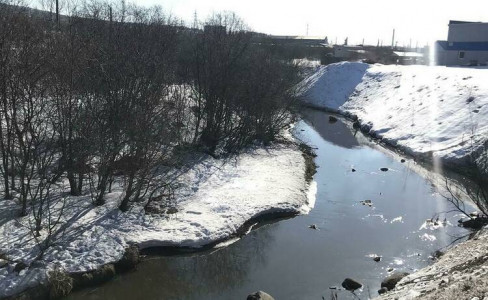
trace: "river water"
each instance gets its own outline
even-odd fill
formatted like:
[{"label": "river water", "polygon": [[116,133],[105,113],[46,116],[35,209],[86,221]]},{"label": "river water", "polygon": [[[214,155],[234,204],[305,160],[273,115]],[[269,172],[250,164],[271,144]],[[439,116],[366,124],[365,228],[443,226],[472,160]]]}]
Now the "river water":
[{"label": "river water", "polygon": [[[316,148],[318,171],[314,178],[318,187],[315,207],[310,214],[264,225],[227,247],[184,255],[150,256],[139,265],[137,270],[120,276],[108,283],[96,288],[79,291],[71,295],[68,299],[244,299],[253,291],[264,290],[278,299],[331,299],[331,287],[339,287],[347,276],[362,283],[364,287],[355,294],[362,299],[376,296],[382,280],[393,270],[411,272],[432,262],[429,256],[436,250],[447,245],[465,231],[457,226],[458,215],[441,213],[453,209],[431,183],[431,179],[437,176],[408,159],[403,164],[399,155],[376,145],[341,120],[332,124],[328,122],[328,114],[311,110],[305,112],[305,119],[296,126],[296,134]],[[433,217],[436,213],[440,213],[438,226],[428,226],[425,220]],[[337,291],[339,299],[354,299],[354,295],[346,291]],[[380,262],[373,261],[374,254],[382,257]],[[372,206],[360,204],[365,200],[371,200]],[[309,229],[310,224],[316,224],[319,230]],[[379,168],[388,168],[388,172],[382,172]]]}]

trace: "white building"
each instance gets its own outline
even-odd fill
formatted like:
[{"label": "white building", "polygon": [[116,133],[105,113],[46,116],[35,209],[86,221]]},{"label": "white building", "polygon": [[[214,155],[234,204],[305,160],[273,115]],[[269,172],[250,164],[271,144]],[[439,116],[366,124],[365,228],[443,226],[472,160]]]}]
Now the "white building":
[{"label": "white building", "polygon": [[476,22],[450,21],[449,26],[448,41],[436,41],[436,59],[438,65],[445,65],[449,66],[454,65],[484,65],[488,64],[488,23]]}]

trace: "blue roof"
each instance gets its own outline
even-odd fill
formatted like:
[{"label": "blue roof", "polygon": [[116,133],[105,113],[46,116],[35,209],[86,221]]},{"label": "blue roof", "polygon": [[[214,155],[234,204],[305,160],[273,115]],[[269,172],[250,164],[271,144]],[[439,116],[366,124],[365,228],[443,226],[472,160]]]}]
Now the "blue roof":
[{"label": "blue roof", "polygon": [[441,41],[437,41],[437,43],[443,50],[464,51],[488,51],[488,41],[486,42],[455,42]]},{"label": "blue roof", "polygon": [[466,24],[481,23],[479,22],[463,21],[454,20],[450,20],[449,25],[456,24]]}]

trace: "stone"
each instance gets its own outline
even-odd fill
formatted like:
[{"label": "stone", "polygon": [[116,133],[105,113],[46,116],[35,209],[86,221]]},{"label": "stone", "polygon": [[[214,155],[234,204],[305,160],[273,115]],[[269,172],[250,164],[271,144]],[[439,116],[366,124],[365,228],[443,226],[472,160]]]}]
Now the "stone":
[{"label": "stone", "polygon": [[342,287],[349,291],[353,291],[358,289],[362,287],[362,284],[350,278],[346,278],[342,283]]},{"label": "stone", "polygon": [[357,171],[353,168],[352,167],[352,172],[356,172]]},{"label": "stone", "polygon": [[333,116],[329,116],[329,123],[335,123],[339,120],[337,118]]},{"label": "stone", "polygon": [[401,163],[405,163],[407,161],[405,159],[401,159]]},{"label": "stone", "polygon": [[316,230],[319,228],[314,224],[310,225],[309,226],[310,229],[315,229]]},{"label": "stone", "polygon": [[381,171],[386,172],[390,169],[387,168],[380,168]]},{"label": "stone", "polygon": [[380,256],[376,256],[372,259],[376,262],[380,262],[381,261],[381,257]]},{"label": "stone", "polygon": [[248,295],[247,300],[274,300],[274,298],[270,295],[265,292],[261,291],[259,291],[252,294]]},{"label": "stone", "polygon": [[396,285],[398,282],[409,274],[408,272],[396,272],[398,273],[394,273],[386,278],[382,281],[381,285],[382,289],[384,287],[390,290],[394,289]]},{"label": "stone", "polygon": [[179,210],[175,207],[171,207],[167,209],[166,212],[168,214],[176,214],[178,211]]},{"label": "stone", "polygon": [[380,294],[380,295],[388,292],[388,289],[385,287],[382,288],[378,290],[378,294]]},{"label": "stone", "polygon": [[462,222],[461,225],[462,227],[466,228],[475,229],[479,229],[483,228],[487,223],[488,225],[488,218],[482,217],[478,217],[476,218],[470,219]]},{"label": "stone", "polygon": [[353,126],[354,129],[360,129],[361,126],[359,121],[355,120],[357,121],[354,121]]},{"label": "stone", "polygon": [[14,272],[21,273],[19,272],[27,268],[28,267],[24,262],[20,262],[16,264],[14,268]]},{"label": "stone", "polygon": [[433,252],[432,256],[434,259],[438,259],[444,255],[444,251],[443,253],[441,250],[437,250]]},{"label": "stone", "polygon": [[4,259],[0,259],[0,268],[3,268],[7,266],[8,265],[8,261]]},{"label": "stone", "polygon": [[365,201],[360,201],[361,204],[364,205],[371,207],[373,206],[372,201],[370,200],[363,200]]}]

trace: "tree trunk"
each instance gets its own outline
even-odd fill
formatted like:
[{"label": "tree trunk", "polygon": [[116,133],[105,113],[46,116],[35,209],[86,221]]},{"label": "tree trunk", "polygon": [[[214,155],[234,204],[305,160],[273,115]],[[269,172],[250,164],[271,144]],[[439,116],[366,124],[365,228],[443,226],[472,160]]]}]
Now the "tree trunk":
[{"label": "tree trunk", "polygon": [[70,194],[74,196],[78,196],[82,193],[81,192],[78,188],[78,187],[74,173],[72,171],[68,171],[67,173],[67,177],[69,182],[70,188]]},{"label": "tree trunk", "polygon": [[129,181],[127,189],[126,187],[126,192],[124,197],[119,207],[120,210],[124,212],[125,212],[129,209],[129,205],[130,199],[133,193],[133,186],[135,174],[136,173],[132,172],[131,173],[129,176]]}]

